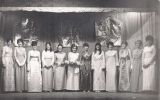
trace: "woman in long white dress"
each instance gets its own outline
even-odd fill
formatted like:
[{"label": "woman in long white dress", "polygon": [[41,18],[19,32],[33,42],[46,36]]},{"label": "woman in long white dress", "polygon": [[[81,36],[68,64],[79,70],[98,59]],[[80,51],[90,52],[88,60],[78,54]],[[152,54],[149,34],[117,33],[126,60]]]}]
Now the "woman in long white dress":
[{"label": "woman in long white dress", "polygon": [[152,35],[151,37],[150,35],[146,37],[146,45],[143,50],[142,58],[142,62],[143,78],[143,83],[142,90],[145,91],[150,91],[155,92],[156,90],[156,81],[155,76],[156,78],[155,74],[156,60],[156,56],[155,58],[156,54],[156,49],[153,43],[153,40],[154,42]]},{"label": "woman in long white dress", "polygon": [[101,45],[100,43],[96,43],[95,48],[95,50],[92,54],[92,58],[91,65],[93,72],[93,91],[97,92],[104,91],[105,89],[105,69],[104,71],[105,67],[105,57],[104,53],[101,49]]},{"label": "woman in long white dress", "polygon": [[23,46],[23,40],[22,39],[18,39],[17,41],[18,47],[15,47],[14,55],[15,57],[15,62],[16,60],[15,65],[16,79],[16,91],[19,92],[25,91],[27,87],[26,76],[26,60],[27,56],[26,55],[26,51],[24,47]]},{"label": "woman in long white dress", "polygon": [[67,53],[63,52],[63,47],[60,43],[57,48],[57,50],[55,54],[55,66],[54,64],[55,69],[54,78],[55,76],[54,85],[55,90],[61,90],[65,89],[65,83],[66,75],[65,71],[66,73],[65,66],[66,54]]},{"label": "woman in long white dress", "polygon": [[119,52],[119,60],[120,64],[119,75],[119,91],[123,92],[124,91],[129,91],[130,87],[130,73],[132,66],[131,65],[131,61],[132,57],[131,56],[131,52],[129,48],[127,48],[128,44],[125,40],[124,42],[122,42],[120,51]]},{"label": "woman in long white dress", "polygon": [[119,64],[118,59],[118,55],[117,50],[115,50],[113,49],[114,45],[113,42],[109,42],[108,45],[108,49],[109,49],[106,53],[105,51],[106,66],[106,91],[111,92],[116,92],[117,90],[117,67]]},{"label": "woman in long white dress", "polygon": [[7,45],[3,47],[2,57],[3,67],[3,73],[4,87],[4,91],[7,92],[14,92],[15,90],[15,76],[14,72],[15,74],[15,69],[13,65],[14,64],[13,61],[13,53],[12,44],[12,40],[10,39],[7,40]]},{"label": "woman in long white dress", "polygon": [[66,86],[66,90],[77,91],[79,90],[79,69],[80,61],[79,63],[80,59],[80,55],[77,51],[78,47],[74,44],[72,44],[71,48],[71,52],[68,53],[68,64],[67,75]]},{"label": "woman in long white dress", "polygon": [[40,53],[37,49],[37,42],[35,41],[32,42],[32,47],[33,49],[28,52],[28,92],[41,92],[42,90],[42,82],[41,67],[41,62]]},{"label": "woman in long white dress", "polygon": [[51,44],[50,42],[46,42],[45,47],[45,49],[42,53],[42,76],[43,90],[45,92],[52,92],[53,84],[53,78],[54,80],[53,76],[53,72],[54,58],[54,52],[52,51]]}]

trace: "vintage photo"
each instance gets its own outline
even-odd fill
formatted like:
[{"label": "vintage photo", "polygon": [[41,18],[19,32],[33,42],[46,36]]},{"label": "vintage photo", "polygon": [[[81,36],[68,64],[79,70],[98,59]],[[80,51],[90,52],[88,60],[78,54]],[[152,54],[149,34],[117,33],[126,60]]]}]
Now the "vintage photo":
[{"label": "vintage photo", "polygon": [[46,100],[50,99],[61,100],[118,100],[160,100],[160,44],[160,0],[0,0],[0,79],[0,100],[31,100],[35,99],[40,100]]}]

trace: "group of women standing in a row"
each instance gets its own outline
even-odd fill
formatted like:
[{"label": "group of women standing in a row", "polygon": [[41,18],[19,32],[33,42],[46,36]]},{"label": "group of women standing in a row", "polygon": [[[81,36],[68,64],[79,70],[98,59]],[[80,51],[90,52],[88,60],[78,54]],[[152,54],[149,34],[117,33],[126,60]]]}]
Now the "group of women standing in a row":
[{"label": "group of women standing in a row", "polygon": [[42,54],[37,50],[37,42],[33,41],[32,44],[32,49],[27,53],[23,46],[23,42],[21,38],[17,42],[19,47],[15,47],[13,54],[12,41],[10,40],[7,41],[7,45],[3,47],[3,51],[2,58],[3,64],[4,86],[4,91],[9,92],[13,91],[20,92],[24,91],[33,92],[39,92],[43,91],[46,92],[50,92],[53,90],[57,90],[79,91],[79,90],[86,91],[94,91],[98,92],[103,91],[115,92],[120,91],[129,91],[133,92],[146,91],[155,91],[155,66],[156,62],[155,60],[156,50],[153,44],[153,36],[146,36],[146,46],[142,49],[142,41],[138,39],[135,43],[136,48],[133,50],[129,50],[127,42],[122,42],[121,48],[120,48],[119,52],[114,49],[114,45],[111,41],[107,45],[108,49],[106,52],[102,51],[100,43],[96,43],[94,52],[92,53],[89,52],[89,44],[84,42],[82,54],[77,52],[78,48],[75,44],[72,43],[71,50],[68,54],[63,51],[63,47],[60,43],[57,48],[57,51],[53,51],[49,42],[46,43],[45,47],[46,47]]}]

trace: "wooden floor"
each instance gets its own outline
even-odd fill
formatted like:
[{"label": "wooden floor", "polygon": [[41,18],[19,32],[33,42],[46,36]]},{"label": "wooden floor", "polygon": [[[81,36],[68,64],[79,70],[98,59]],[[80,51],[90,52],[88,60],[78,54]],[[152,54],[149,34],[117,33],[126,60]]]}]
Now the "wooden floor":
[{"label": "wooden floor", "polygon": [[0,100],[160,100],[158,97],[160,97],[160,94],[159,96],[156,94],[146,94],[142,93],[138,94],[134,93],[109,93],[103,92],[99,93],[89,92],[90,93],[82,92],[54,92],[50,93],[1,93],[0,96]]}]

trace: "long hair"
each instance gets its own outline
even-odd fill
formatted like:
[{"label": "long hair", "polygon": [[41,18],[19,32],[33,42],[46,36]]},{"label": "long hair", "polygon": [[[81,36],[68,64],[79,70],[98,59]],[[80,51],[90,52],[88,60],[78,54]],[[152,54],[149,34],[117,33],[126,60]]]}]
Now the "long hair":
[{"label": "long hair", "polygon": [[78,46],[74,44],[72,44],[71,47],[71,52],[73,52],[72,48],[73,49],[75,46],[76,48],[76,52],[78,50]]},{"label": "long hair", "polygon": [[51,43],[50,42],[46,42],[45,47],[45,51],[47,51],[47,45],[50,45],[50,53],[52,50]]},{"label": "long hair", "polygon": [[100,43],[96,43],[95,46],[95,52],[94,50],[95,54],[97,50],[96,46],[99,46],[99,52],[100,50],[99,54],[103,53],[102,52],[101,45]]}]

